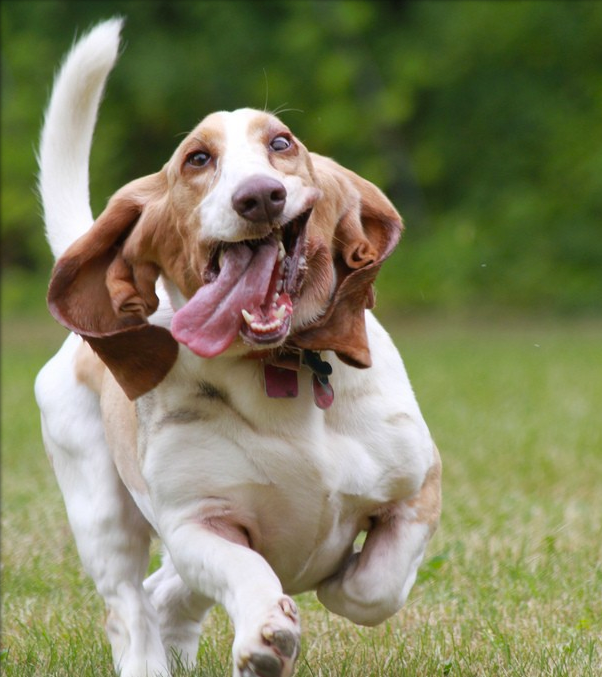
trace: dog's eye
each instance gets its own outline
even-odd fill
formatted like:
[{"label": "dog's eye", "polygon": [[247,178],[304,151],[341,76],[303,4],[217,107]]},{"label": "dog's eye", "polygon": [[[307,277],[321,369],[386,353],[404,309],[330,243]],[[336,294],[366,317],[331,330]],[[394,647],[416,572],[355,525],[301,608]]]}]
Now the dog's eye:
[{"label": "dog's eye", "polygon": [[199,168],[206,166],[211,160],[211,156],[209,153],[202,151],[196,151],[189,154],[186,159],[187,164]]},{"label": "dog's eye", "polygon": [[274,138],[270,143],[271,149],[278,152],[287,150],[291,147],[292,143],[291,143],[290,139],[283,135],[279,135]]}]

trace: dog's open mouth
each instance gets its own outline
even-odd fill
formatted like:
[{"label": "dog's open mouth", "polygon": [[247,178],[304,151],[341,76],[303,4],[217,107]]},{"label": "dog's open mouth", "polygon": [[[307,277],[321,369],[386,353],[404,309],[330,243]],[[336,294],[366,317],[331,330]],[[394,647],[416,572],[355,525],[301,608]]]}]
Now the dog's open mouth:
[{"label": "dog's open mouth", "polygon": [[204,284],[187,304],[175,314],[172,323],[172,335],[180,342],[202,357],[213,357],[225,351],[238,335],[251,347],[264,348],[282,343],[290,332],[294,304],[300,292],[307,267],[306,258],[306,228],[311,208],[282,227],[276,228],[267,238],[230,243],[221,243],[215,250],[203,274]]}]

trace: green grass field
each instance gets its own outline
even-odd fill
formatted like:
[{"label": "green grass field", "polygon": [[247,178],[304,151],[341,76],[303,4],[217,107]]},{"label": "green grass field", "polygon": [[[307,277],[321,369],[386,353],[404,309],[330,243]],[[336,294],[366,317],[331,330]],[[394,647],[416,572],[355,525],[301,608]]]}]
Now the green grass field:
[{"label": "green grass field", "polygon": [[[602,674],[602,323],[532,322],[508,325],[398,321],[392,332],[401,350],[422,407],[444,460],[444,515],[407,607],[389,622],[375,629],[359,628],[324,611],[312,593],[300,597],[304,636],[298,677],[496,676],[529,677],[592,677]],[[2,648],[0,672],[8,676],[98,677],[112,674],[108,645],[104,637],[102,604],[80,568],[57,486],[43,451],[31,385],[38,369],[59,345],[63,333],[48,320],[21,319],[3,322],[2,365]],[[200,649],[198,676],[216,677],[230,674],[231,625],[221,609],[212,611]]]}]

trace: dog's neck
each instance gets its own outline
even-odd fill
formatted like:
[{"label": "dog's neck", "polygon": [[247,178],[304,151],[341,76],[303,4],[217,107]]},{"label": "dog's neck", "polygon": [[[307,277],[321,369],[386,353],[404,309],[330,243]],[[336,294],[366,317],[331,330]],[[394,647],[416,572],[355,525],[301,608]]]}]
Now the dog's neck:
[{"label": "dog's neck", "polygon": [[322,360],[319,352],[302,349],[285,349],[254,352],[248,355],[248,359],[259,359],[263,362],[266,395],[273,398],[289,398],[298,396],[298,372],[303,368],[309,369],[312,373],[312,386],[315,405],[322,409],[330,408],[334,399],[334,392],[332,386],[329,382],[329,377],[332,373],[332,366],[326,361]]}]

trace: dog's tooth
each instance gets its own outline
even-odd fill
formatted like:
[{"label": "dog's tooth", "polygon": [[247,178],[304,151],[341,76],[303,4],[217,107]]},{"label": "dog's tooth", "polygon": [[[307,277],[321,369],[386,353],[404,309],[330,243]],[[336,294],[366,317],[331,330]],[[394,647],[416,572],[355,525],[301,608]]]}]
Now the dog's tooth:
[{"label": "dog's tooth", "polygon": [[276,291],[279,295],[282,292],[284,284],[282,279],[279,279],[276,285]]},{"label": "dog's tooth", "polygon": [[286,309],[285,305],[280,305],[282,306],[279,306],[275,313],[275,317],[279,320],[283,319],[286,313]]},{"label": "dog's tooth", "polygon": [[273,301],[276,302],[278,301],[280,295],[277,291],[273,296]]},{"label": "dog's tooth", "polygon": [[254,322],[255,318],[254,315],[249,312],[245,309],[242,309],[242,314],[245,321],[248,325],[250,325]]},{"label": "dog's tooth", "polygon": [[218,265],[220,270],[221,270],[223,266],[223,262],[225,254],[224,250],[222,249],[219,254],[218,261]]},{"label": "dog's tooth", "polygon": [[257,333],[268,333],[273,331],[279,328],[282,324],[282,319],[277,318],[268,323],[264,323],[254,322],[250,324],[250,328]]},{"label": "dog's tooth", "polygon": [[283,244],[281,240],[279,240],[278,245],[278,260],[280,263],[284,259],[286,255],[286,251]]}]

